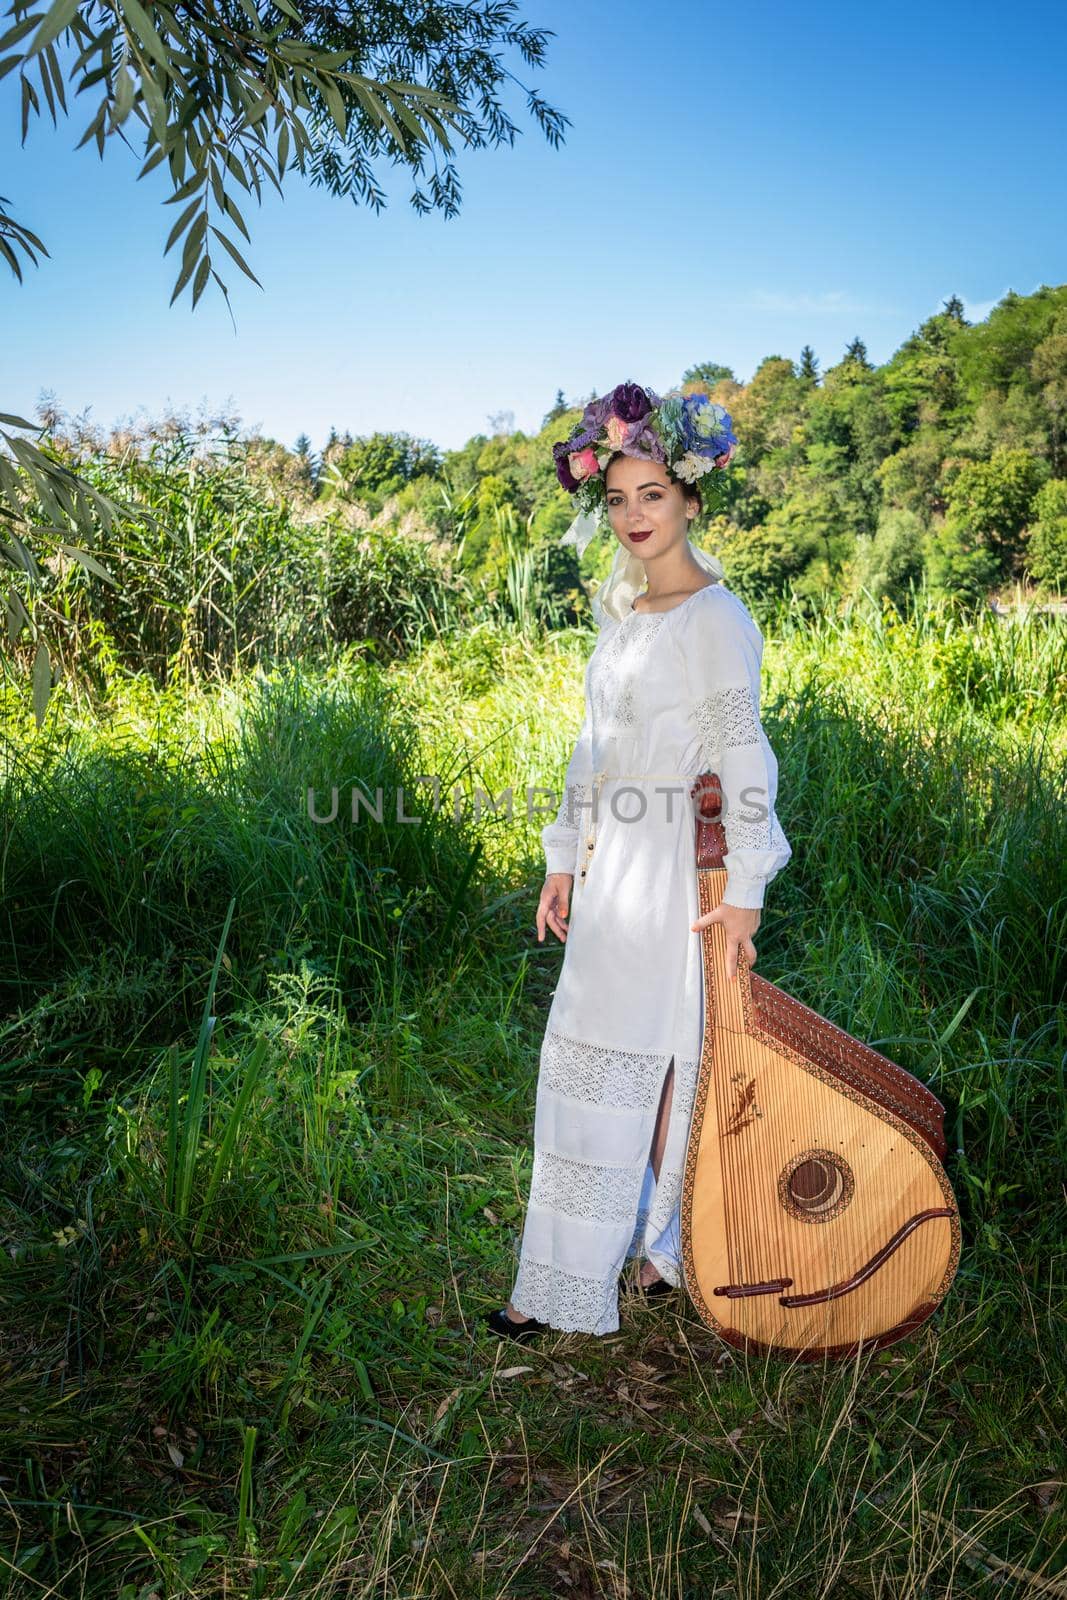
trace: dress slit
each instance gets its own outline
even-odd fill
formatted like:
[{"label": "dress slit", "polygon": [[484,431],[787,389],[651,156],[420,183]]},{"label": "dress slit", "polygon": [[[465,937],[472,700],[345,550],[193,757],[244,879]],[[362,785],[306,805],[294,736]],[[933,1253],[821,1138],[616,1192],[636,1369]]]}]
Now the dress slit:
[{"label": "dress slit", "polygon": [[[644,1181],[633,1237],[627,1259],[643,1255],[656,1267],[662,1277],[676,1287],[681,1281],[680,1215],[681,1177],[691,1124],[693,1096],[690,1086],[695,1087],[695,1071],[683,1078],[679,1072],[677,1054],[672,1052],[660,1082]],[[674,1072],[672,1099],[660,1164],[660,1175],[656,1177],[651,1160],[662,1097],[667,1076],[673,1066]]]}]

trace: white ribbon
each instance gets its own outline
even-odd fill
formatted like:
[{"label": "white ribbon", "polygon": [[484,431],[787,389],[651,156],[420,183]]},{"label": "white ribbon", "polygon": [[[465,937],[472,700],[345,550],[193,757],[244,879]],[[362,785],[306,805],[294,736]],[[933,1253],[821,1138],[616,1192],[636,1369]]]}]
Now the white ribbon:
[{"label": "white ribbon", "polygon": [[[646,587],[645,563],[619,541],[610,573],[599,585],[592,598],[593,617],[599,627],[608,616],[621,621],[632,609],[632,602]],[[561,545],[574,545],[579,561],[590,542],[607,524],[602,512],[582,512],[577,515],[559,541]],[[704,551],[688,539],[690,553],[698,564],[717,580],[725,579],[725,570],[717,558]]]},{"label": "white ribbon", "polygon": [[559,541],[561,545],[575,545],[579,561],[585,550],[602,525],[600,515],[589,512],[582,512],[575,518]]},{"label": "white ribbon", "polygon": [[[646,587],[645,563],[630,552],[620,541],[609,574],[599,586],[592,598],[592,613],[598,626],[602,626],[607,616],[621,622],[632,610],[632,602]],[[720,561],[687,539],[690,553],[696,562],[716,580],[723,580],[727,576]]]}]

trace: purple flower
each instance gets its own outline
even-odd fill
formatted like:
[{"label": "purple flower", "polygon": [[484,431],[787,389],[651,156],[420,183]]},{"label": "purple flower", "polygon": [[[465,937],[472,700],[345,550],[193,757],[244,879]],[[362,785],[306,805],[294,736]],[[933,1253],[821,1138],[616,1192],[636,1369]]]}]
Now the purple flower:
[{"label": "purple flower", "polygon": [[553,455],[558,479],[563,488],[569,493],[574,493],[578,487],[578,482],[570,471],[567,458],[570,452],[568,440],[553,444]]},{"label": "purple flower", "polygon": [[612,396],[608,395],[590,401],[582,415],[582,429],[599,431],[604,427],[611,412],[611,402]]},{"label": "purple flower", "polygon": [[666,458],[662,443],[652,428],[643,425],[622,447],[623,453],[643,459],[664,463]]},{"label": "purple flower", "polygon": [[616,387],[608,398],[610,411],[625,422],[635,422],[644,420],[651,412],[656,402],[641,386],[631,382],[624,382]]}]

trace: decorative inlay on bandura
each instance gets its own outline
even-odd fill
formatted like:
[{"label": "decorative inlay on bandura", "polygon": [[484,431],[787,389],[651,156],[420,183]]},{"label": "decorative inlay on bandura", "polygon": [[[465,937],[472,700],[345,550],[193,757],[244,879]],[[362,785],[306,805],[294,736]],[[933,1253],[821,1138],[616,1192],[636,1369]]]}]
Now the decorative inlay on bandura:
[{"label": "decorative inlay on bandura", "polygon": [[840,1215],[852,1199],[855,1187],[854,1173],[846,1160],[837,1153],[826,1149],[817,1148],[804,1151],[792,1158],[779,1176],[778,1185],[779,1198],[785,1210],[799,1221],[810,1223],[824,1223]]},{"label": "decorative inlay on bandura", "polygon": [[763,1111],[758,1106],[756,1100],[756,1079],[751,1079],[746,1083],[743,1073],[734,1073],[731,1078],[737,1090],[735,1107],[723,1131],[725,1135],[736,1134],[763,1116]]}]

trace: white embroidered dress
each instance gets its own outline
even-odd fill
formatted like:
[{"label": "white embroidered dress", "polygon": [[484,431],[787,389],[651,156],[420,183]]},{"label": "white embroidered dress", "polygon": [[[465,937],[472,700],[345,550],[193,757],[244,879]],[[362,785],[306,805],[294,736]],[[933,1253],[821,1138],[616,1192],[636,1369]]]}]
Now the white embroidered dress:
[{"label": "white embroidered dress", "polygon": [[[548,872],[575,872],[568,933],[542,1045],[536,1099],[531,1185],[511,1303],[520,1315],[537,1317],[557,1329],[603,1335],[619,1329],[618,1279],[626,1260],[644,1254],[671,1284],[680,1283],[679,1218],[681,1187],[702,1040],[703,1002],[696,872],[694,778],[704,770],[719,774],[727,848],[725,902],[741,907],[762,908],[765,887],[793,853],[774,812],[779,768],[759,719],[762,634],[742,601],[721,582],[705,586],[665,613],[630,611],[621,621],[606,618],[585,671],[585,718],[567,770],[559,816],[541,832]],[[672,1060],[675,1068],[672,1106],[658,1183],[649,1160],[663,1083]]]}]

